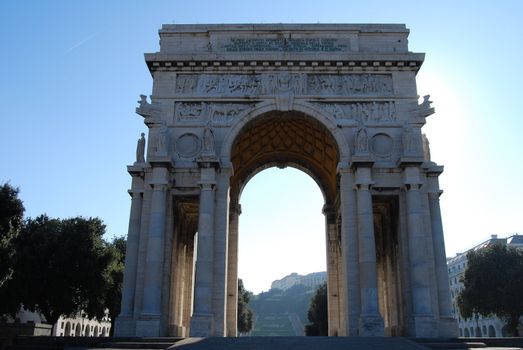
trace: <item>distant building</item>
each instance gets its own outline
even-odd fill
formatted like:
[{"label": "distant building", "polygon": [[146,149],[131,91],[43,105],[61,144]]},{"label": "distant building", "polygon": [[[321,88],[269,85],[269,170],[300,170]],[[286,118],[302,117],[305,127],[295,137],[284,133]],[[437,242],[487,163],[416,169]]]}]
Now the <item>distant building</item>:
[{"label": "distant building", "polygon": [[304,285],[311,288],[315,288],[321,284],[326,282],[327,274],[326,272],[317,272],[304,275],[300,275],[296,273],[293,273],[282,278],[283,279],[273,281],[271,285],[271,289],[277,289],[286,290],[294,286],[299,284]]},{"label": "distant building", "polygon": [[505,322],[496,317],[481,317],[470,319],[463,319],[460,314],[457,304],[457,297],[459,293],[463,288],[463,284],[459,281],[465,272],[467,264],[467,253],[472,250],[478,250],[495,243],[499,243],[518,248],[523,250],[523,235],[516,235],[505,238],[500,238],[496,235],[492,235],[491,238],[485,241],[463,253],[458,253],[455,257],[447,258],[447,264],[449,276],[449,281],[453,306],[453,314],[458,321],[459,331],[459,335],[463,337],[503,337],[506,333],[504,329]]}]

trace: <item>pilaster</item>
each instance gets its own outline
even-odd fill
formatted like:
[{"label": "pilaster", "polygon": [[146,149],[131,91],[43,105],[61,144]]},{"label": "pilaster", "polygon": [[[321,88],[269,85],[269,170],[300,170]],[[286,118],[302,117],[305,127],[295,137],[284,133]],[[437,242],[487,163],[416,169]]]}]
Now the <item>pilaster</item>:
[{"label": "pilaster", "polygon": [[164,250],[167,196],[166,196],[169,183],[169,162],[162,161],[158,163],[152,163],[152,179],[150,184],[152,188],[149,229],[147,239],[147,246],[145,262],[145,269],[142,311],[136,323],[137,328],[136,332],[138,336],[161,336],[161,322],[162,310],[161,306],[162,298],[162,287],[164,260]]},{"label": "pilaster", "polygon": [[352,170],[348,168],[343,168],[339,170],[340,178],[340,200],[341,222],[341,253],[343,261],[342,266],[344,279],[341,283],[341,287],[344,291],[345,299],[345,308],[343,311],[346,316],[346,330],[341,330],[339,335],[354,336],[358,336],[360,311],[360,288],[358,238],[358,227],[356,213],[356,194],[354,188],[354,174]]},{"label": "pilaster", "polygon": [[377,279],[376,253],[374,231],[374,219],[372,203],[372,197],[370,189],[373,184],[370,167],[358,167],[356,170],[356,178],[355,185],[357,192],[358,241],[359,255],[360,283],[361,307],[361,312],[359,324],[359,336],[384,336],[384,322],[379,310]]},{"label": "pilaster", "polygon": [[446,256],[439,198],[443,192],[439,187],[438,177],[443,172],[443,167],[434,165],[427,170],[428,184],[428,197],[431,225],[433,237],[433,246],[435,262],[439,312],[439,337],[454,337],[458,336],[458,329],[457,322],[452,314],[452,307],[446,260]]},{"label": "pilaster", "polygon": [[227,286],[227,311],[226,315],[227,323],[227,336],[234,337],[238,336],[237,320],[238,286],[238,248],[239,216],[241,213],[241,205],[238,203],[231,203],[229,211],[229,227],[228,250],[228,266],[227,277],[228,281]]},{"label": "pilaster", "polygon": [[420,177],[420,167],[408,164],[403,171],[406,196],[407,218],[408,244],[412,309],[411,322],[412,335],[418,337],[431,337],[438,336],[437,326],[432,307],[431,293],[429,279],[428,252],[426,251],[427,245],[427,238],[424,232],[423,223],[420,189],[423,183]]},{"label": "pilaster", "polygon": [[194,288],[194,306],[193,313],[190,324],[190,336],[195,337],[201,337],[212,336],[214,333],[214,317],[212,307],[213,278],[214,236],[214,214],[216,181],[215,176],[215,169],[212,162],[199,163],[201,167],[200,195],[199,212],[197,242],[197,247],[196,266]]},{"label": "pilaster", "polygon": [[124,276],[122,291],[121,311],[115,322],[115,334],[118,336],[131,336],[135,334],[134,305],[136,286],[139,241],[142,211],[144,186],[143,181],[143,167],[135,165],[133,166],[128,166],[128,170],[132,177],[132,188],[128,191],[131,197],[131,205],[127,239]]}]

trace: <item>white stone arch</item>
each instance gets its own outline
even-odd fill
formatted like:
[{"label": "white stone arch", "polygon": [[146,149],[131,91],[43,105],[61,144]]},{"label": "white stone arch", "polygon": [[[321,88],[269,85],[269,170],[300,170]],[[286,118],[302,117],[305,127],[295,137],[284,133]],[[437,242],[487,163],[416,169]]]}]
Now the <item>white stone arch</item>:
[{"label": "white stone arch", "polygon": [[80,323],[77,323],[75,327],[75,332],[74,336],[79,337],[77,336],[82,336],[82,331]]},{"label": "white stone arch", "polygon": [[[345,136],[337,124],[335,119],[321,110],[306,102],[298,101],[294,101],[291,111],[301,112],[318,121],[329,130],[336,143],[340,158],[339,160],[341,164],[346,164],[350,158],[350,146]],[[268,101],[257,104],[246,116],[237,119],[235,123],[230,128],[222,142],[220,155],[220,159],[223,165],[227,167],[231,165],[231,160],[230,158],[233,144],[243,128],[249,122],[266,113],[279,110],[275,102],[271,101]]]},{"label": "white stone arch", "polygon": [[71,324],[68,320],[65,324],[64,336],[70,336],[72,335]]}]

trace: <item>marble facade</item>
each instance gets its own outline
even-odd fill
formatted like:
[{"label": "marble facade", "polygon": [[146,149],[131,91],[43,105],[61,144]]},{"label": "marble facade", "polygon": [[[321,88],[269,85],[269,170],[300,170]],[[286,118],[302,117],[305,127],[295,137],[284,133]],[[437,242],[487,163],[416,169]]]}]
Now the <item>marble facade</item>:
[{"label": "marble facade", "polygon": [[404,335],[418,337],[456,336],[457,326],[452,316],[439,199],[438,177],[444,168],[431,161],[428,143],[421,130],[427,117],[435,112],[427,95],[420,104],[415,79],[425,55],[408,51],[408,29],[402,24],[241,24],[237,25],[164,25],[160,31],[160,52],[144,55],[154,83],[151,97],[141,96],[137,110],[148,128],[147,146],[142,136],[138,142],[136,163],[127,167],[132,178],[129,229],[122,306],[115,328],[117,336],[236,336],[237,263],[241,190],[252,176],[270,166],[293,166],[306,172],[319,184],[325,199],[324,206],[327,256],[329,335],[364,336]]}]

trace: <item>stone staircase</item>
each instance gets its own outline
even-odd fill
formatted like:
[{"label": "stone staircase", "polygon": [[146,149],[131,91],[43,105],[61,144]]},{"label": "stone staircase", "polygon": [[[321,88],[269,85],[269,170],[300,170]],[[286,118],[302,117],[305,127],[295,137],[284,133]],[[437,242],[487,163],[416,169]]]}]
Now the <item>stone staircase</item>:
[{"label": "stone staircase", "polygon": [[429,349],[438,350],[468,350],[472,349],[501,350],[523,350],[521,346],[523,346],[523,338],[446,338],[412,338],[411,340]]},{"label": "stone staircase", "polygon": [[176,338],[172,337],[148,338],[58,337],[28,336],[17,336],[11,344],[4,346],[1,350],[99,350],[163,349],[178,350],[316,350],[423,350],[431,349],[438,350],[473,350],[477,349],[494,350],[523,350],[523,338],[450,338],[446,339],[434,338],[368,337],[278,337],[202,338]]},{"label": "stone staircase", "polygon": [[184,338],[171,337],[149,338],[138,338],[134,337],[124,338],[92,337],[61,337],[27,336],[18,336],[13,340],[12,344],[6,345],[2,350],[53,350],[107,349],[166,349]]}]

